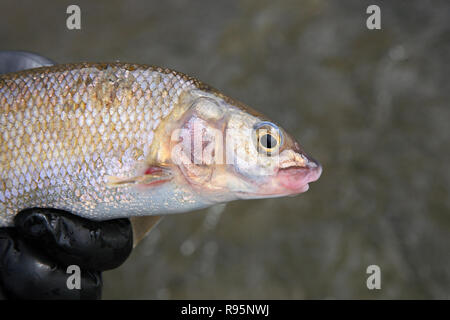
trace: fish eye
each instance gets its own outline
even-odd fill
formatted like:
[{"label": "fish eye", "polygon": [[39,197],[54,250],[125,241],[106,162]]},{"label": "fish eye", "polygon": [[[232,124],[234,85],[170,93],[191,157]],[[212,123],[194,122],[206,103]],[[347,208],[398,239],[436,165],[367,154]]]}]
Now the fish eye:
[{"label": "fish eye", "polygon": [[261,122],[254,127],[256,140],[256,144],[258,152],[269,156],[278,151],[282,143],[282,134],[278,127],[274,124],[270,122]]},{"label": "fish eye", "polygon": [[264,135],[260,137],[260,142],[263,147],[269,149],[275,148],[277,144],[277,140],[270,134],[264,134]]}]

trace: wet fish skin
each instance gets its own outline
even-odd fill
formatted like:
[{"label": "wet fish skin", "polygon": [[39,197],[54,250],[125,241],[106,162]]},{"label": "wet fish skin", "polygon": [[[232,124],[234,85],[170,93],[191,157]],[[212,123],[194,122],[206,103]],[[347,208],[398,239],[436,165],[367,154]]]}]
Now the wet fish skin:
[{"label": "wet fish skin", "polygon": [[[298,143],[286,132],[263,115],[193,78],[172,70],[142,65],[121,63],[81,63],[38,68],[0,76],[0,226],[11,226],[14,216],[22,209],[32,207],[48,207],[66,210],[89,219],[104,220],[122,217],[136,217],[185,212],[233,200],[274,197],[299,194],[308,190],[308,183],[318,179],[322,170],[320,165],[306,154]],[[221,155],[233,155],[223,163]]]},{"label": "wet fish skin", "polygon": [[[175,186],[174,191],[168,192],[166,197],[151,197],[140,203],[133,195],[125,190],[105,186],[105,175],[118,176],[138,171],[133,167],[136,161],[145,161],[149,153],[155,131],[174,108],[180,95],[185,91],[204,87],[200,82],[183,74],[166,69],[133,64],[112,63],[106,64],[90,64],[86,63],[39,68],[0,76],[0,169],[0,226],[10,225],[15,214],[21,209],[28,207],[52,207],[76,212],[85,217],[99,220],[116,216],[118,210],[122,211],[120,215],[147,213],[163,213],[168,210],[177,210],[177,201],[169,201],[177,198],[184,205],[195,202],[195,196]],[[163,203],[168,201],[174,205],[162,209]]]}]

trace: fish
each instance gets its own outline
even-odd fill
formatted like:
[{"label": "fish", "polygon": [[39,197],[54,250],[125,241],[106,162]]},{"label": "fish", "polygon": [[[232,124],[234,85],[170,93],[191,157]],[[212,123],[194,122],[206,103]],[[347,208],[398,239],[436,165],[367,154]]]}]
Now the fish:
[{"label": "fish", "polygon": [[129,217],[136,232],[135,243],[141,240],[152,226],[167,214],[183,213],[237,200],[270,198],[296,195],[307,191],[310,183],[320,178],[323,169],[320,163],[308,155],[297,141],[278,124],[241,102],[225,95],[216,89],[186,74],[163,67],[120,62],[55,64],[0,75],[0,227],[12,226],[15,215],[22,209],[33,207],[62,209],[85,218],[98,221]]}]

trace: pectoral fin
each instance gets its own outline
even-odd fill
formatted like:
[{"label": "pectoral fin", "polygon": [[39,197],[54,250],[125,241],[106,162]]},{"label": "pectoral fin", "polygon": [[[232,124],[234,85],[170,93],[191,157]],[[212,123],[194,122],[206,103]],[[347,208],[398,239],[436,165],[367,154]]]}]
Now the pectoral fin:
[{"label": "pectoral fin", "polygon": [[143,186],[155,186],[166,182],[171,180],[173,176],[171,171],[169,167],[163,166],[150,166],[140,175],[133,177],[125,177],[107,176],[107,185],[111,187],[119,187],[136,185]]}]

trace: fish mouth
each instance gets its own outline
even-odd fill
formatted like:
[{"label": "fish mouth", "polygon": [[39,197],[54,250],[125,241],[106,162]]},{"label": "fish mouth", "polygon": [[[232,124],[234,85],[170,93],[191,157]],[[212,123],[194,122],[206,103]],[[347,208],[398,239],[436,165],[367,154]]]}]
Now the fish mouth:
[{"label": "fish mouth", "polygon": [[322,171],[322,167],[316,162],[309,163],[305,166],[293,166],[285,168],[281,168],[278,172],[275,178],[278,186],[289,195],[293,195],[305,192],[309,189],[309,183],[313,182],[318,180],[321,175]]},{"label": "fish mouth", "polygon": [[278,169],[277,173],[262,184],[258,184],[258,192],[254,193],[250,193],[248,192],[239,194],[241,198],[251,199],[264,198],[273,198],[287,196],[293,196],[308,191],[309,187],[309,183],[316,181],[320,178],[322,171],[322,167],[317,161],[308,159],[309,161],[303,166],[291,166]]}]

